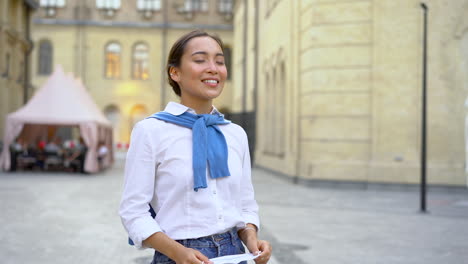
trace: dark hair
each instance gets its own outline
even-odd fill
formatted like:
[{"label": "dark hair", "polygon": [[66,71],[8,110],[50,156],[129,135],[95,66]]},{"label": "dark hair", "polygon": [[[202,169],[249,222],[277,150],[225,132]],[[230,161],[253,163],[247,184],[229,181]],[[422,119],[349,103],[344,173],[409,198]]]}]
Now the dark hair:
[{"label": "dark hair", "polygon": [[185,51],[185,47],[190,40],[197,37],[210,37],[216,41],[220,46],[223,51],[224,49],[224,45],[221,39],[216,35],[210,34],[204,31],[200,30],[194,30],[180,37],[173,45],[169,53],[166,69],[167,74],[168,82],[172,87],[173,91],[179,96],[181,96],[181,90],[177,82],[171,79],[170,72],[171,67],[180,67],[181,59]]}]

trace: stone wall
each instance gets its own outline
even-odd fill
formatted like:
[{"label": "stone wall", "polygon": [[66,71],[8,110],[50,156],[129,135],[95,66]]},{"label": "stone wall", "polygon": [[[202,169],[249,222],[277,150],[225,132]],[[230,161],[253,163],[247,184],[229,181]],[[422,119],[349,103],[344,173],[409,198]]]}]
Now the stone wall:
[{"label": "stone wall", "polygon": [[[418,183],[420,178],[421,122],[423,12],[419,1],[395,0],[312,0],[292,1],[276,0],[272,1],[259,1],[258,53],[260,82],[257,88],[259,93],[257,120],[257,136],[256,159],[257,164],[291,176],[307,179],[372,182]],[[428,118],[427,133],[428,183],[465,186],[468,182],[464,172],[465,162],[465,100],[468,94],[467,61],[468,1],[428,1],[429,12],[428,25]],[[242,25],[242,0],[235,12],[236,32]],[[233,86],[238,87],[236,78]],[[235,34],[235,40],[242,34]]]}]

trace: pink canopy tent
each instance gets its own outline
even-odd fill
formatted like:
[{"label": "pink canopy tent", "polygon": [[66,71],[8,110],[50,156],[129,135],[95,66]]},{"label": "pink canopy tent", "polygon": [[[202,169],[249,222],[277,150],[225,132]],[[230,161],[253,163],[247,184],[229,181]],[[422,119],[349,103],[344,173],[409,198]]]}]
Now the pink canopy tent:
[{"label": "pink canopy tent", "polygon": [[[105,117],[94,102],[80,80],[75,79],[71,74],[66,75],[61,66],[57,66],[54,72],[45,83],[24,106],[15,112],[8,114],[6,120],[4,138],[4,147],[0,156],[0,167],[6,170],[10,170],[10,152],[8,146],[22,133],[30,134],[41,126],[79,126],[81,136],[88,149],[85,159],[84,171],[90,173],[97,172],[99,168],[97,157],[98,142],[104,142],[109,151],[110,155],[107,155],[103,162],[104,167],[108,167],[113,163],[112,140],[112,128],[111,124]],[[22,129],[30,129],[29,133]]]}]

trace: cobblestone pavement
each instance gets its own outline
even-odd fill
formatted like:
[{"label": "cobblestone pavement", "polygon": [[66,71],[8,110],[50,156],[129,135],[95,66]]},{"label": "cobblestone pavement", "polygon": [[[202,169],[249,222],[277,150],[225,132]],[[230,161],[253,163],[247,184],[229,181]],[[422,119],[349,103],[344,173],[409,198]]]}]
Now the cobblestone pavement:
[{"label": "cobblestone pavement", "polygon": [[[428,192],[428,213],[423,214],[418,211],[419,192],[406,190],[318,188],[295,185],[290,181],[261,169],[255,169],[253,174],[257,197],[261,210],[262,229],[259,236],[272,242],[275,256],[269,264],[348,263],[468,263],[468,191],[451,189]],[[118,263],[141,264],[150,262],[152,254],[150,250],[139,251],[127,245],[126,236],[117,214],[122,184],[122,165],[119,161],[113,169],[94,175],[31,172],[13,173],[0,172],[0,224],[3,243],[0,249],[0,264],[37,263]]]}]

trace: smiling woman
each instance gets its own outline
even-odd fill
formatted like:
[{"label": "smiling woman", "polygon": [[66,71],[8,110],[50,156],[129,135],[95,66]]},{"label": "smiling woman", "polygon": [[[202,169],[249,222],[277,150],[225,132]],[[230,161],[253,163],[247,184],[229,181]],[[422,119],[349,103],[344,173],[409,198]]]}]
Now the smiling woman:
[{"label": "smiling woman", "polygon": [[246,133],[241,127],[230,122],[213,106],[213,100],[221,94],[227,77],[222,41],[217,37],[202,31],[193,31],[183,36],[173,45],[168,58],[167,70],[168,80],[174,91],[180,98],[180,103],[170,102],[165,109],[137,123],[132,132],[130,147],[127,154],[124,190],[119,212],[124,225],[136,247],[156,249],[152,264],[166,263],[189,264],[212,263],[209,259],[222,256],[244,253],[244,244],[250,252],[256,254],[261,251],[261,256],[255,259],[257,264],[267,263],[271,253],[271,245],[267,242],[256,238],[259,226],[258,207],[254,195],[251,177],[250,155]]},{"label": "smiling woman", "polygon": [[172,80],[176,82],[181,92],[181,103],[192,108],[199,114],[210,113],[212,106],[212,100],[220,95],[223,89],[227,76],[227,71],[224,62],[224,57],[221,46],[222,44],[210,37],[196,37],[186,44],[184,55],[181,58],[179,66],[170,66],[168,71]]}]

